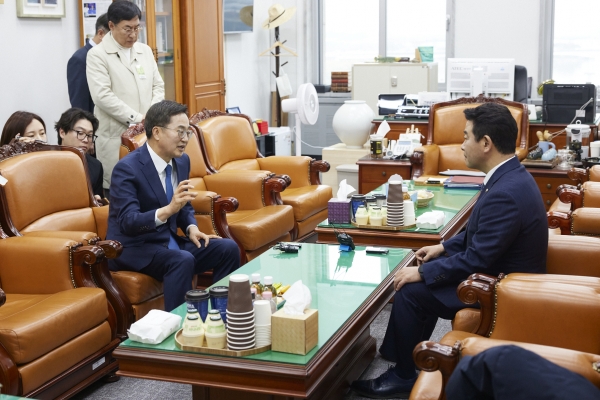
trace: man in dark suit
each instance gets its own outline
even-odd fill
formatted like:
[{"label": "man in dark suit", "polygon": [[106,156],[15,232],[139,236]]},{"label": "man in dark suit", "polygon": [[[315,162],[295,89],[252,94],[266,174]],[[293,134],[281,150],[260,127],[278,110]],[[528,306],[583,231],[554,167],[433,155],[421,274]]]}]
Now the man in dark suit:
[{"label": "man in dark suit", "polygon": [[[213,268],[213,280],[217,281],[234,271],[240,266],[240,250],[234,241],[203,233],[197,228],[193,209],[190,203],[198,194],[189,183],[190,159],[184,151],[193,132],[190,128],[186,106],[170,101],[162,101],[151,106],[146,115],[144,125],[148,139],[147,143],[118,162],[112,172],[111,199],[108,224],[107,239],[116,240],[123,244],[123,251],[120,257],[109,260],[109,269],[114,270],[126,270],[144,273],[164,283],[165,310],[170,311],[184,302],[186,292],[190,290],[194,274]],[[186,233],[187,237],[177,236],[177,227]]]},{"label": "man in dark suit", "polygon": [[88,40],[84,47],[77,50],[68,61],[67,68],[67,73],[68,89],[71,106],[93,113],[94,111],[94,104],[89,91],[86,74],[86,64],[87,54],[90,49],[101,42],[105,34],[109,32],[107,15],[103,14],[97,19],[95,27],[96,33],[94,37]]},{"label": "man in dark suit", "polygon": [[59,120],[55,125],[59,145],[61,145],[85,148],[89,176],[93,192],[98,200],[104,199],[103,178],[103,168],[101,162],[88,153],[93,144],[95,137],[95,132],[98,128],[99,122],[97,118],[90,112],[77,108],[70,108],[62,114]]},{"label": "man in dark suit", "polygon": [[545,209],[541,195],[534,180],[515,156],[515,145],[518,131],[516,123],[507,107],[493,103],[485,103],[477,107],[466,109],[464,113],[467,119],[462,147],[467,166],[485,173],[484,185],[465,230],[444,243],[419,249],[416,253],[418,267],[406,267],[399,271],[394,278],[395,296],[389,323],[380,352],[385,359],[396,362],[396,365],[376,379],[353,382],[352,388],[363,396],[377,398],[391,398],[409,394],[417,376],[412,356],[413,349],[419,342],[430,339],[438,318],[452,319],[458,310],[468,307],[457,298],[456,287],[472,273],[498,274],[517,272],[545,273],[548,238],[548,229]]}]

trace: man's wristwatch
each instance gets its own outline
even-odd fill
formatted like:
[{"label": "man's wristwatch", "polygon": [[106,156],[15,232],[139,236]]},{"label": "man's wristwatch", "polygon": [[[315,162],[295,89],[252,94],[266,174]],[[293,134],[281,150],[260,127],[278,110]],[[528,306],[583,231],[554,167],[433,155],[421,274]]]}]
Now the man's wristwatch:
[{"label": "man's wristwatch", "polygon": [[421,280],[425,281],[423,271],[423,264],[421,264],[418,268],[418,272],[420,276]]}]

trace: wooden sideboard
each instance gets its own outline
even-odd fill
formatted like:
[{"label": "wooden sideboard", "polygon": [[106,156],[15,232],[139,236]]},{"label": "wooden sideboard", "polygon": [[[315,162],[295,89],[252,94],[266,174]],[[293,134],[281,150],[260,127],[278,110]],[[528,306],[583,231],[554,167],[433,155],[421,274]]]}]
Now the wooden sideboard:
[{"label": "wooden sideboard", "polygon": [[396,174],[400,175],[404,180],[411,180],[411,163],[407,160],[387,160],[370,158],[370,156],[365,156],[357,161],[356,163],[359,167],[359,185],[358,192],[364,194],[369,192],[387,182],[390,176]]},{"label": "wooden sideboard", "polygon": [[[427,136],[428,124],[428,119],[424,118],[423,119],[413,118],[411,119],[387,120],[390,126],[390,132],[385,136],[391,140],[397,140],[400,133],[406,133],[407,128],[410,128],[414,125],[424,137],[421,138],[421,143],[425,145]],[[552,133],[557,132],[565,128],[566,124],[545,123],[540,121],[530,121],[528,133],[528,147],[531,147],[539,141],[536,135],[537,131],[543,131],[547,130]],[[552,139],[558,149],[566,147],[566,135],[564,133]],[[598,139],[598,125],[590,125],[591,132],[589,141]],[[384,118],[373,119],[371,133],[376,132]]]}]

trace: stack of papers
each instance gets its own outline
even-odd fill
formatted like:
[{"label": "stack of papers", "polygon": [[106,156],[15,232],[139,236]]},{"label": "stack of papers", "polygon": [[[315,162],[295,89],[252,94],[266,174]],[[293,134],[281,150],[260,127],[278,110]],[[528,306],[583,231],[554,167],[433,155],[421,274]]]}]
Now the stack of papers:
[{"label": "stack of papers", "polygon": [[483,185],[484,177],[474,176],[454,176],[445,180],[444,187],[449,188],[454,188],[477,189],[475,190],[481,189],[482,185]]}]

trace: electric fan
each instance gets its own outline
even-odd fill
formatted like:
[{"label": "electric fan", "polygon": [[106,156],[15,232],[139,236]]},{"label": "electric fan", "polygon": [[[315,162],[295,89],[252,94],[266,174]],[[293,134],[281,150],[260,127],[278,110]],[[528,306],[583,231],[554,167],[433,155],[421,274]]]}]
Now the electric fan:
[{"label": "electric fan", "polygon": [[315,87],[310,83],[306,83],[299,86],[297,93],[296,98],[292,99],[286,99],[282,101],[282,111],[296,114],[295,119],[295,142],[296,156],[301,156],[301,123],[313,125],[317,122],[319,111],[319,103],[317,93]]}]

